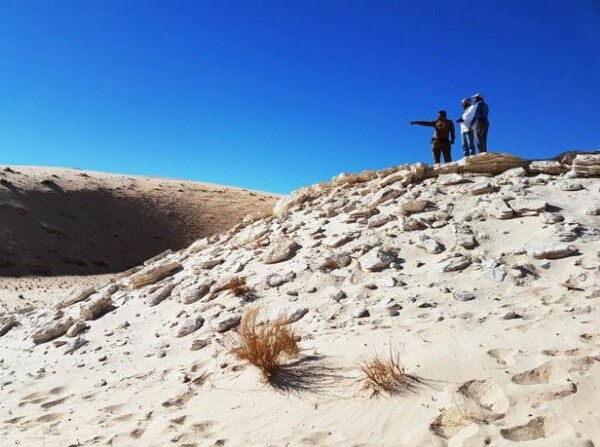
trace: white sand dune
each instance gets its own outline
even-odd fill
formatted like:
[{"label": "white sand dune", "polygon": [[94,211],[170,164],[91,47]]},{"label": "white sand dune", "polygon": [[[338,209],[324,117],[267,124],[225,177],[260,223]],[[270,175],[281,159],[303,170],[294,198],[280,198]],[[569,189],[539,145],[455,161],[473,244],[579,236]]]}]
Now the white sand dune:
[{"label": "white sand dune", "polygon": [[[0,323],[0,432],[3,446],[109,445],[114,446],[352,446],[600,446],[600,155],[585,155],[566,162],[528,162],[508,155],[485,154],[436,168],[420,164],[336,177],[333,181],[297,191],[277,204],[273,216],[246,222],[108,279],[100,278],[92,289],[57,295],[54,307],[3,314]],[[270,385],[262,382],[256,369],[230,354],[237,341],[236,327],[243,312],[259,304],[268,316],[294,315],[293,327],[301,337],[302,357],[288,364]],[[396,350],[413,382],[396,394],[375,396],[361,387],[359,363],[374,353],[386,354]],[[233,278],[244,278],[251,290],[237,297],[225,285]]]}]

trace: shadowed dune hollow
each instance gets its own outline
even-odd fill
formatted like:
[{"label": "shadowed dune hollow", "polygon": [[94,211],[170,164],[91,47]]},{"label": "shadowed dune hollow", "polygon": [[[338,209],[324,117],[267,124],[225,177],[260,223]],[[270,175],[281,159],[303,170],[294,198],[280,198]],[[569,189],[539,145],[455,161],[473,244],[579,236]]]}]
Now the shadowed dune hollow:
[{"label": "shadowed dune hollow", "polygon": [[277,196],[214,185],[138,177],[113,176],[69,170],[51,171],[34,168],[5,168],[0,175],[0,276],[93,274],[116,272],[130,268],[167,249],[181,249],[197,239],[227,230],[242,220],[248,213],[270,209]]}]

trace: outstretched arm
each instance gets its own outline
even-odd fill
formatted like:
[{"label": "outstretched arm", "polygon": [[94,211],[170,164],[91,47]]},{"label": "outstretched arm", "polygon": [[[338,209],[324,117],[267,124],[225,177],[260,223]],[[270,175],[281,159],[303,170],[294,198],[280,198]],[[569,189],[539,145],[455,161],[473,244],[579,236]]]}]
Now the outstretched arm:
[{"label": "outstretched arm", "polygon": [[411,121],[410,124],[413,125],[415,124],[418,125],[430,127],[435,127],[435,121]]}]

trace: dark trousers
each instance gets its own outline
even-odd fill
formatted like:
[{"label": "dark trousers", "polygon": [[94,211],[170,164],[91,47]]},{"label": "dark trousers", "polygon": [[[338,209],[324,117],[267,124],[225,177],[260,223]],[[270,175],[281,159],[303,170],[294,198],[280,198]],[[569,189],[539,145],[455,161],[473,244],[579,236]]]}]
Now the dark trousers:
[{"label": "dark trousers", "polygon": [[475,139],[479,154],[480,153],[487,152],[487,139],[489,127],[489,121],[478,121],[473,124],[473,128],[475,136]]},{"label": "dark trousers", "polygon": [[434,139],[432,142],[432,151],[435,163],[439,165],[441,156],[443,154],[444,162],[448,163],[452,161],[451,156],[451,146],[449,140],[438,140]]}]

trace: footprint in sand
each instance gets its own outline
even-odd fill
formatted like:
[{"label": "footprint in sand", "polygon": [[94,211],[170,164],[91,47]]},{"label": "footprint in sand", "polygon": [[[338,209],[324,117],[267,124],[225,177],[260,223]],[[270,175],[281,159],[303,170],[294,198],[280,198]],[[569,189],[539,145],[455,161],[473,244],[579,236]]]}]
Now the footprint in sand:
[{"label": "footprint in sand", "polygon": [[512,349],[504,348],[499,348],[495,349],[487,350],[487,354],[496,360],[500,365],[505,366],[510,366],[516,363],[515,356],[517,353],[517,351]]},{"label": "footprint in sand", "polygon": [[595,362],[600,360],[600,358],[595,356],[586,356],[573,359],[559,359],[551,360],[537,367],[521,373],[517,374],[512,377],[513,382],[520,385],[532,385],[546,383],[561,382],[569,379],[569,375],[573,373],[585,373]]},{"label": "footprint in sand", "polygon": [[452,406],[442,411],[430,425],[430,430],[438,436],[445,439],[449,439],[471,424],[485,425],[492,421],[502,419],[509,407],[510,403],[508,398],[500,386],[491,380],[471,380],[462,384],[458,389],[458,393],[453,393],[450,401]]},{"label": "footprint in sand", "polygon": [[576,348],[565,350],[553,349],[543,350],[542,354],[553,357],[562,356],[571,357],[575,357],[594,356],[600,353],[600,349],[588,347],[582,348]]},{"label": "footprint in sand", "polygon": [[510,441],[521,442],[533,441],[539,439],[560,440],[562,445],[567,445],[570,447],[594,447],[593,442],[576,432],[573,427],[564,421],[551,417],[538,416],[530,420],[525,424],[499,430],[501,435],[505,439]]},{"label": "footprint in sand", "polygon": [[539,366],[521,373],[515,375],[510,379],[515,383],[521,385],[531,385],[562,381],[566,379],[568,374],[568,367],[562,362],[551,360]]}]

